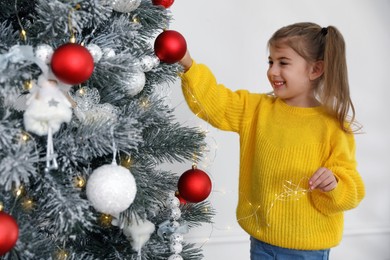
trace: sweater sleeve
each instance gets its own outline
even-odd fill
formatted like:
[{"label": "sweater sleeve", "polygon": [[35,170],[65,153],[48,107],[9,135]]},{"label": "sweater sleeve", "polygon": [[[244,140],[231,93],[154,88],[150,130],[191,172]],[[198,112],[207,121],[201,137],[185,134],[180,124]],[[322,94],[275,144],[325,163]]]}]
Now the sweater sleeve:
[{"label": "sweater sleeve", "polygon": [[312,193],[312,199],[315,206],[319,211],[326,215],[331,215],[343,212],[357,207],[365,195],[365,189],[363,181],[356,169],[355,150],[355,143],[353,134],[349,134],[339,130],[331,136],[331,153],[325,165],[324,166],[333,172],[338,182],[337,188],[329,192],[323,192],[315,189]]},{"label": "sweater sleeve", "polygon": [[234,92],[227,88],[222,84],[218,84],[214,76],[207,66],[196,63],[194,60],[193,63],[189,70],[181,75],[182,83],[182,90],[187,103],[191,110],[198,116],[208,122],[215,127],[224,130],[238,132],[242,123],[251,117],[255,108],[255,98],[249,96],[249,91],[241,90]]}]

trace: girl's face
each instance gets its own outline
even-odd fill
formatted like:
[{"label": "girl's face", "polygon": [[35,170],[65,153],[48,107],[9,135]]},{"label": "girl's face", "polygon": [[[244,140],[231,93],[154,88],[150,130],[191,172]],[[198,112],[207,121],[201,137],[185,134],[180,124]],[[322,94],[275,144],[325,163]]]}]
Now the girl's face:
[{"label": "girl's face", "polygon": [[315,73],[318,68],[312,64],[309,63],[301,56],[291,48],[286,45],[276,47],[270,46],[269,67],[267,74],[275,95],[285,101],[285,103],[292,106],[309,107],[318,106],[319,104],[314,95],[313,80],[319,77]]}]

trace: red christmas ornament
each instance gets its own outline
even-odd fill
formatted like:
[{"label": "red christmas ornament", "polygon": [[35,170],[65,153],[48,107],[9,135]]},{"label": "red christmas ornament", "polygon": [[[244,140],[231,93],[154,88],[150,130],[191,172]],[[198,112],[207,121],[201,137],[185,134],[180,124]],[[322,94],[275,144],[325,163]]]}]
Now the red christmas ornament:
[{"label": "red christmas ornament", "polygon": [[152,0],[153,4],[156,5],[161,5],[165,7],[165,8],[169,8],[174,2],[174,0]]},{"label": "red christmas ornament", "polygon": [[0,256],[5,254],[13,248],[16,243],[18,238],[19,230],[18,226],[14,218],[10,215],[4,212],[0,212]]},{"label": "red christmas ornament", "polygon": [[195,165],[191,169],[183,173],[179,179],[178,184],[178,190],[181,197],[186,201],[195,203],[200,202],[204,200],[208,197],[211,192],[212,184],[211,180],[207,174],[204,171],[197,169]]},{"label": "red christmas ornament", "polygon": [[172,30],[166,30],[158,35],[155,41],[154,46],[154,50],[157,57],[162,61],[166,63],[174,63],[179,61],[183,58],[185,54],[187,49],[187,45],[185,40],[183,36],[179,32]]},{"label": "red christmas ornament", "polygon": [[176,191],[175,194],[175,196],[179,199],[180,203],[181,205],[182,203],[182,205],[187,203],[187,201],[180,195],[179,191]]},{"label": "red christmas ornament", "polygon": [[83,46],[79,44],[73,43],[68,43],[61,46],[55,50],[52,56],[51,65],[52,70],[55,76],[64,83],[72,85],[76,85],[81,83],[89,79],[93,72],[94,68],[94,62],[93,58],[88,49]]}]

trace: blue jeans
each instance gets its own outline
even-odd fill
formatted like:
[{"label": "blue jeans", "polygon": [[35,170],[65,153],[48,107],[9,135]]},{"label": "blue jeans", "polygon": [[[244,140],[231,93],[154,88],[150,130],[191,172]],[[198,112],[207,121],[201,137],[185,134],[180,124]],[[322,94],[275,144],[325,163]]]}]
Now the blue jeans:
[{"label": "blue jeans", "polygon": [[271,245],[260,241],[252,237],[251,236],[250,253],[251,260],[328,260],[330,251],[329,249],[321,250],[299,250],[289,249]]}]

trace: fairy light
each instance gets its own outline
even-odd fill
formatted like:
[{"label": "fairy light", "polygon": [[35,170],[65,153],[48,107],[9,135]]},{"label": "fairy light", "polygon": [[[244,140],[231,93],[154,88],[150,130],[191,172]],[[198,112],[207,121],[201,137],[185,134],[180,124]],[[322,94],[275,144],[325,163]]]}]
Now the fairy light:
[{"label": "fairy light", "polygon": [[145,98],[141,100],[140,103],[141,107],[145,109],[146,108],[150,107],[150,103],[148,99]]},{"label": "fairy light", "polygon": [[74,178],[74,183],[77,188],[84,188],[86,184],[86,180],[83,176],[79,176],[79,175]]},{"label": "fairy light", "polygon": [[0,202],[0,212],[4,210],[4,206],[3,202]]},{"label": "fairy light", "polygon": [[111,227],[111,225],[113,218],[111,215],[102,213],[99,217],[99,222],[101,226],[106,227],[106,228]]},{"label": "fairy light", "polygon": [[30,136],[24,132],[22,133],[20,138],[23,143],[25,143],[30,140]]},{"label": "fairy light", "polygon": [[24,210],[26,211],[30,211],[34,208],[35,204],[33,199],[29,198],[24,198],[21,204]]},{"label": "fairy light", "polygon": [[126,157],[122,158],[121,159],[120,165],[128,169],[130,169],[133,163],[133,162],[130,156],[124,156]]},{"label": "fairy light", "polygon": [[21,184],[20,186],[14,189],[13,192],[14,196],[18,198],[19,197],[23,195],[25,190],[23,186]]},{"label": "fairy light", "polygon": [[17,0],[15,0],[15,2],[14,6],[17,20],[20,27],[20,38],[25,42],[27,39],[27,32],[25,31],[20,19],[20,18],[18,14]]},{"label": "fairy light", "polygon": [[136,24],[140,23],[140,20],[138,16],[134,16],[133,18],[132,16],[132,22],[134,23],[138,23]]},{"label": "fairy light", "polygon": [[67,260],[69,256],[69,255],[68,251],[64,250],[65,249],[61,249],[57,251],[55,257],[56,260]]}]

